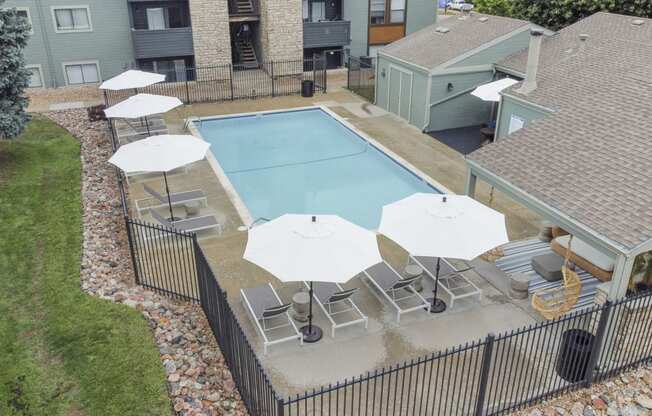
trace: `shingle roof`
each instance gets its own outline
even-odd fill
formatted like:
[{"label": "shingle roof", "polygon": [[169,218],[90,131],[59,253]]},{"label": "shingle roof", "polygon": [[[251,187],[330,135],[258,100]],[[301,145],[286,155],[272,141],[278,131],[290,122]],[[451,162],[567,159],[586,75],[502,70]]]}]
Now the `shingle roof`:
[{"label": "shingle roof", "polygon": [[[456,16],[439,16],[436,24],[429,26],[403,38],[383,48],[382,52],[386,54],[409,62],[428,69],[432,69],[465,53],[480,47],[500,37],[508,34],[531,23],[525,21],[508,18],[474,13],[470,17],[460,18]],[[436,32],[437,27],[444,27],[448,29],[447,33]],[[486,21],[482,21],[481,17],[486,17]]]},{"label": "shingle roof", "polygon": [[[652,238],[652,19],[645,19],[642,26],[632,25],[632,17],[602,13],[598,13],[567,28],[543,42],[537,89],[528,95],[517,93],[518,83],[506,93],[555,110],[552,114],[503,139],[471,154],[468,158],[550,206],[559,210],[625,249],[631,249]],[[506,59],[501,65],[524,72],[526,53],[521,53]],[[586,45],[580,49],[579,33],[589,35]]]}]

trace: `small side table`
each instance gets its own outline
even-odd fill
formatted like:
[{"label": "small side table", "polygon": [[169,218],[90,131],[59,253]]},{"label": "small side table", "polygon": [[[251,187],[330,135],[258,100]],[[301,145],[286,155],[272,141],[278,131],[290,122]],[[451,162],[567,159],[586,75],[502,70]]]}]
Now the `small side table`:
[{"label": "small side table", "polygon": [[191,217],[199,215],[200,208],[200,204],[199,201],[191,201],[186,203],[185,202],[184,206],[187,217]]},{"label": "small side table", "polygon": [[414,284],[414,288],[420,293],[423,289],[422,285],[423,273],[423,269],[419,265],[413,264],[409,264],[405,267],[404,272],[407,278],[419,277]]},{"label": "small side table", "polygon": [[309,307],[310,299],[308,292],[297,292],[292,298],[293,308],[293,318],[300,322],[308,322]]}]

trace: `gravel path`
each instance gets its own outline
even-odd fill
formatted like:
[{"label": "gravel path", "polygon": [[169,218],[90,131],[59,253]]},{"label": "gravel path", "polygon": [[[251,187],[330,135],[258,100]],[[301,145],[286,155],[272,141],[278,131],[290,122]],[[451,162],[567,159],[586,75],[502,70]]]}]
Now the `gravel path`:
[{"label": "gravel path", "polygon": [[161,355],[161,360],[167,374],[168,388],[174,410],[180,415],[231,415],[238,416],[247,414],[246,410],[204,315],[200,307],[170,300],[134,284],[134,276],[128,245],[115,172],[107,162],[112,153],[110,137],[106,124],[102,122],[94,123],[89,122],[85,110],[68,110],[44,114],[81,141],[83,225],[83,243],[81,279],[82,289],[91,295],[133,307],[141,311],[149,322]]}]

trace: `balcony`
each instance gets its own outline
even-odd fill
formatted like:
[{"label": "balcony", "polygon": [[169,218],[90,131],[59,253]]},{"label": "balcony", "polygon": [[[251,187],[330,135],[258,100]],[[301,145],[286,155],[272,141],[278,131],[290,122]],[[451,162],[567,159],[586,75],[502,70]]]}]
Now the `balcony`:
[{"label": "balcony", "polygon": [[350,33],[350,21],[339,20],[339,21],[304,22],[303,29],[303,34],[304,48],[339,47],[349,45],[351,40]]},{"label": "balcony", "polygon": [[192,35],[192,27],[183,27],[181,28],[172,28],[160,30],[140,30],[132,29],[132,35],[135,55],[136,59],[141,59],[182,56],[189,56],[194,54]]}]

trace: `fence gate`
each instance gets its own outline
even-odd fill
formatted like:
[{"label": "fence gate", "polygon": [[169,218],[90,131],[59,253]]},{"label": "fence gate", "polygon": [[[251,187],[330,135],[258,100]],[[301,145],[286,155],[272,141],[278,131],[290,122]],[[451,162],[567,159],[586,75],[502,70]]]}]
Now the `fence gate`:
[{"label": "fence gate", "polygon": [[357,57],[349,56],[348,62],[347,81],[347,88],[371,102],[375,102],[375,58],[369,57]]}]

